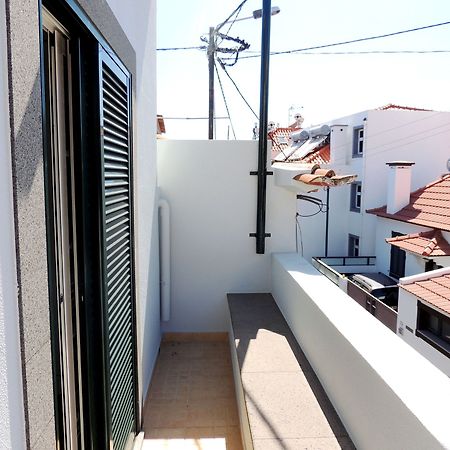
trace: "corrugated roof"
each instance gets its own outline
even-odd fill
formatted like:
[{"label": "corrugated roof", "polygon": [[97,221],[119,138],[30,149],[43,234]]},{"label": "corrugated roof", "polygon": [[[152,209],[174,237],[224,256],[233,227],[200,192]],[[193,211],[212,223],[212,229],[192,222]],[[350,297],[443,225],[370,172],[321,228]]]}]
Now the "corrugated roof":
[{"label": "corrugated roof", "polygon": [[424,226],[441,230],[450,231],[450,175],[445,175],[440,179],[410,194],[410,203],[396,213],[392,214],[386,212],[386,206],[367,210],[367,213],[374,214],[378,216],[400,221]]},{"label": "corrugated roof", "polygon": [[450,275],[444,275],[442,276],[430,277],[429,279],[405,284],[398,285],[403,289],[411,293],[423,301],[450,315]]},{"label": "corrugated roof", "polygon": [[450,245],[442,235],[441,230],[432,230],[430,231],[405,235],[386,239],[386,242],[402,249],[416,254],[422,256],[431,257],[450,256]]}]

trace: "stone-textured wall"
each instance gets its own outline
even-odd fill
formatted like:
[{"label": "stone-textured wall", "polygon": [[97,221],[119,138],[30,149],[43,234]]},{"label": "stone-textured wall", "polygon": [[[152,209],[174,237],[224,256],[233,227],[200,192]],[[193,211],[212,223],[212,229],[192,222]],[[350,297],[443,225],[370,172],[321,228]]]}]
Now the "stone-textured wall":
[{"label": "stone-textured wall", "polygon": [[6,4],[6,16],[8,36],[9,94],[16,238],[17,272],[19,291],[19,309],[26,427],[28,448],[54,448],[54,418],[48,293],[43,159],[39,48],[39,30],[38,3],[33,0],[8,0]]}]

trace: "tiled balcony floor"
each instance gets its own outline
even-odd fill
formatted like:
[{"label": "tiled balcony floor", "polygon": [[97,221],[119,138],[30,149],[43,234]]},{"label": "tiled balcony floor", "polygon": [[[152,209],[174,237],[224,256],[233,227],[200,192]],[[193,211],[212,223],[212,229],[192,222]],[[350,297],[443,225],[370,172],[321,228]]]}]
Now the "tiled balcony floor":
[{"label": "tiled balcony floor", "polygon": [[242,450],[229,346],[228,341],[216,341],[210,342],[198,341],[196,342],[163,342],[151,384],[144,413],[144,427],[145,437],[143,450],[173,449],[194,450]]}]

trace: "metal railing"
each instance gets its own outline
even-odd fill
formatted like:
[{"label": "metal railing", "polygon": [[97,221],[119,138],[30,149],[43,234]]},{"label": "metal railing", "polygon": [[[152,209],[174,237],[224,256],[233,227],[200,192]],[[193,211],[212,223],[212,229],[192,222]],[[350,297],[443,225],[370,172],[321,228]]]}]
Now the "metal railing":
[{"label": "metal railing", "polygon": [[339,273],[333,269],[327,264],[322,260],[327,258],[317,258],[313,257],[312,260],[312,265],[320,272],[329,279],[335,284],[339,286],[339,279],[344,277]]},{"label": "metal railing", "polygon": [[338,257],[314,257],[313,260],[317,260],[322,262],[328,266],[372,266],[376,265],[376,256],[340,256]]}]

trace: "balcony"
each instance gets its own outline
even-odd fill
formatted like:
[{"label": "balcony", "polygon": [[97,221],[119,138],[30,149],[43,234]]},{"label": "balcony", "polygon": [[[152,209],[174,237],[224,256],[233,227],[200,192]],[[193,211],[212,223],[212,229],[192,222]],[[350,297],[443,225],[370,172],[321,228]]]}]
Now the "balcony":
[{"label": "balcony", "polygon": [[[170,233],[171,246],[170,259],[172,293],[167,315],[161,325],[163,334],[173,340],[174,347],[163,342],[147,400],[145,423],[145,448],[201,448],[239,449],[241,444],[236,442],[236,416],[244,449],[351,448],[376,449],[434,449],[450,447],[450,435],[446,416],[436,400],[450,397],[450,382],[446,376],[350,298],[339,286],[343,278],[331,267],[316,261],[314,266],[295,253],[295,193],[277,186],[268,176],[267,209],[267,231],[271,233],[265,255],[255,255],[255,241],[248,235],[255,231],[256,180],[250,174],[256,167],[256,144],[251,142],[166,142],[160,144],[158,169],[161,194],[171,207],[171,224],[160,233]],[[195,350],[195,344],[182,360],[185,367],[175,377],[161,369],[183,346],[178,339],[223,339],[224,333],[231,339],[229,345],[221,341],[215,350]],[[201,396],[208,406],[196,414],[185,413],[191,391]],[[231,323],[226,294],[250,303],[250,312],[233,311]],[[268,294],[273,300],[263,313],[251,310]],[[206,364],[202,370],[205,374],[196,385],[194,373],[199,364]],[[339,266],[364,267],[354,261],[340,259]],[[186,422],[164,422],[162,418],[173,414]],[[283,374],[286,381],[278,387],[272,383]],[[333,283],[323,274],[324,270],[336,275]],[[173,394],[188,395],[180,404]],[[163,400],[176,406],[171,410],[162,405]],[[229,379],[236,391],[231,400]],[[158,377],[163,387],[154,391]],[[236,401],[237,415],[232,410],[231,402]],[[373,259],[365,261],[375,271]]]}]

